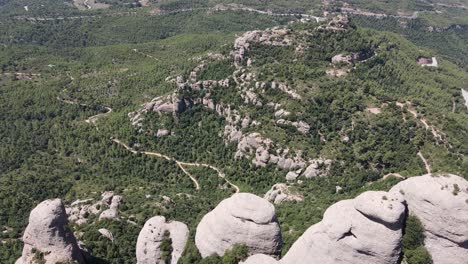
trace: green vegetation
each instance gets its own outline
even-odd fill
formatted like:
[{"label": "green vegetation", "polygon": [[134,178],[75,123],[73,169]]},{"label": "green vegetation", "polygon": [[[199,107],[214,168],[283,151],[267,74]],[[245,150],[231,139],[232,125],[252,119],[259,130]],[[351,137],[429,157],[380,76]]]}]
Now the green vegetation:
[{"label": "green vegetation", "polygon": [[[320,1],[164,1],[147,8],[126,8],[128,1],[107,1],[114,6],[108,10],[77,11],[69,1],[0,1],[0,228],[0,263],[13,263],[21,253],[22,245],[19,239],[27,223],[30,210],[42,200],[59,197],[69,204],[77,199],[98,198],[101,192],[111,190],[124,197],[124,204],[120,209],[122,217],[137,222],[136,226],[123,221],[98,221],[93,215],[88,221],[93,224],[71,227],[76,233],[83,232],[81,239],[92,251],[95,263],[136,263],[135,246],[138,233],[146,220],[156,215],[186,223],[191,231],[189,242],[180,263],[236,263],[247,256],[247,247],[239,245],[221,257],[215,256],[202,260],[194,244],[194,232],[201,217],[234,191],[212,170],[201,167],[185,168],[200,182],[201,190],[196,191],[191,180],[174,162],[141,154],[134,155],[110,140],[113,136],[139,150],[157,151],[186,162],[203,162],[217,166],[243,191],[263,195],[274,183],[284,182],[286,171],[271,165],[256,168],[249,159],[234,159],[236,143],[226,144],[222,135],[227,120],[210,110],[197,105],[176,116],[147,113],[142,124],[142,134],[130,124],[128,115],[153,98],[174,93],[175,85],[166,81],[167,77],[188,76],[201,58],[208,63],[199,75],[200,80],[230,79],[231,88],[213,87],[209,92],[216,103],[222,102],[260,122],[256,128],[248,128],[246,132],[259,132],[292,151],[301,149],[305,158],[323,157],[335,160],[328,177],[306,180],[294,190],[304,195],[304,202],[293,202],[276,206],[284,241],[283,254],[309,226],[318,222],[328,206],[340,200],[354,197],[365,190],[387,190],[397,183],[396,177],[378,181],[383,175],[396,172],[406,176],[425,174],[424,164],[416,155],[420,150],[430,162],[434,172],[448,172],[468,177],[468,146],[466,110],[460,91],[468,81],[466,70],[466,29],[449,28],[441,32],[426,32],[427,23],[422,19],[412,20],[407,28],[400,28],[396,18],[378,19],[353,17],[350,30],[336,32],[315,30],[317,23],[295,23],[290,26],[292,34],[306,47],[301,54],[292,47],[253,45],[247,53],[253,60],[251,69],[261,82],[279,81],[287,83],[303,96],[303,100],[293,100],[283,92],[269,88],[258,96],[265,102],[277,102],[292,114],[285,118],[289,121],[303,120],[312,126],[306,136],[292,127],[275,124],[273,109],[245,104],[234,84],[232,60],[229,54],[236,36],[244,31],[285,25],[295,17],[277,17],[242,11],[208,12],[204,8],[220,3],[237,3],[280,12],[317,12]],[[410,217],[405,230],[404,251],[408,263],[428,263],[429,256],[423,247],[422,229],[418,221]],[[327,75],[331,58],[338,54],[360,53],[369,58],[350,67],[343,64],[336,66],[353,68],[347,76],[336,78]],[[444,133],[442,143],[406,108],[397,107],[397,103],[410,102],[413,110]],[[378,1],[373,8],[367,0],[366,7],[377,10],[400,8],[416,11],[419,7],[404,1]],[[415,61],[418,56],[438,56],[439,68],[420,67]],[[50,17],[83,15],[80,19],[28,21],[16,16]],[[114,110],[111,114],[97,121],[97,128],[83,120],[106,111],[106,105]],[[153,7],[166,11],[176,11],[182,8],[201,8],[190,12],[175,12],[160,15],[149,15]],[[98,228],[106,228],[114,234],[115,244],[98,234]],[[156,138],[153,133],[161,128],[169,129],[173,136]],[[164,239],[163,256],[168,257],[172,249],[170,239]],[[198,99],[208,91],[195,91],[184,96]],[[219,60],[209,59],[208,53],[220,53],[227,58]],[[367,107],[379,107],[381,114],[370,114]],[[167,203],[161,196],[169,196],[173,202]],[[336,194],[336,185],[344,188]],[[381,30],[392,31],[405,36],[401,36]],[[353,1],[357,6],[364,2]]]},{"label": "green vegetation", "polygon": [[165,263],[170,263],[172,251],[173,251],[172,245],[172,241],[170,237],[169,238],[170,234],[168,230],[166,230],[163,235],[164,237],[162,241],[160,246],[161,254],[161,260]]},{"label": "green vegetation", "polygon": [[402,241],[403,250],[404,256],[408,264],[432,264],[432,259],[430,255],[424,246],[424,229],[419,219],[415,215],[410,215],[406,221],[406,224]]},{"label": "green vegetation", "polygon": [[226,251],[224,255],[222,257],[216,256],[211,256],[204,259],[199,263],[206,264],[216,264],[220,263],[223,264],[234,264],[238,263],[243,260],[245,260],[248,256],[248,247],[244,245],[234,245],[234,247],[230,250]]}]

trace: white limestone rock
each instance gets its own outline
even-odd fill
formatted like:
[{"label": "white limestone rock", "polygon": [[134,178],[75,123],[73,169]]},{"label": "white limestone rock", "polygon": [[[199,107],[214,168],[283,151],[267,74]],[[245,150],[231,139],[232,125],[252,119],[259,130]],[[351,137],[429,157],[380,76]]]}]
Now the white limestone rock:
[{"label": "white limestone rock", "polygon": [[237,193],[231,197],[222,201],[216,208],[203,217],[197,228],[195,239],[195,243],[203,258],[216,254],[222,256],[226,250],[230,249],[237,244],[243,244],[247,246],[250,254],[260,253],[273,256],[279,254],[282,243],[280,228],[276,218],[274,206],[266,200],[252,194],[246,193]]},{"label": "white limestone rock", "polygon": [[63,263],[85,263],[85,261],[73,233],[68,227],[68,222],[66,212],[63,204],[60,199],[44,200],[32,210],[29,219],[29,223],[24,233],[23,238],[24,246],[22,255],[16,262],[16,264],[40,263],[37,258],[39,252],[42,256],[44,263],[48,264]]},{"label": "white limestone rock", "polygon": [[119,217],[119,213],[117,209],[111,208],[106,210],[105,210],[100,214],[99,219],[100,220],[111,219],[115,219]]},{"label": "white limestone rock", "polygon": [[412,177],[399,183],[392,188],[390,192],[399,193],[404,196],[407,202],[409,213],[413,214],[419,218],[423,225],[425,230],[425,246],[433,258],[434,263],[440,264],[465,263],[468,257],[468,181],[458,176],[449,174],[440,176],[425,175],[417,177]]},{"label": "white limestone rock", "polygon": [[170,263],[176,264],[184,251],[188,238],[189,232],[188,228],[184,223],[173,221],[166,222],[165,216],[155,216],[146,222],[138,237],[136,250],[137,264],[162,264],[167,263],[162,260],[160,247],[167,234],[172,242],[172,253]]},{"label": "white limestone rock", "polygon": [[156,133],[156,137],[162,137],[166,136],[170,134],[170,131],[167,129],[158,129]]},{"label": "white limestone rock", "polygon": [[294,171],[289,171],[286,175],[286,180],[288,181],[292,181],[296,180],[296,178],[300,175]]},{"label": "white limestone rock", "polygon": [[98,232],[103,236],[110,240],[112,242],[114,242],[114,238],[112,232],[107,229],[103,228],[99,229],[98,228]]},{"label": "white limestone rock", "polygon": [[400,243],[402,235],[402,229],[405,212],[404,201],[400,195],[392,193],[376,192],[365,192],[353,200],[343,200],[333,205],[326,210],[322,221],[310,227],[294,244],[281,261],[282,264],[308,264],[312,258],[314,263],[329,264],[349,263],[364,264],[392,264],[397,263],[400,253]]}]

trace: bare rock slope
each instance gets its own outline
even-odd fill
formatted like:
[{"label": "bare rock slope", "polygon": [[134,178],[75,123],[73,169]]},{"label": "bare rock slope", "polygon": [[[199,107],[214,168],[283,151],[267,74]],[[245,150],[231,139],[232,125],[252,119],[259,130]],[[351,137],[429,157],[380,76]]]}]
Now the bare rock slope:
[{"label": "bare rock slope", "polygon": [[185,248],[188,239],[189,231],[187,226],[183,223],[175,221],[167,222],[164,216],[155,216],[146,222],[138,237],[136,251],[137,263],[142,264],[167,263],[162,259],[160,246],[164,239],[170,238],[172,249],[170,263],[177,263]]},{"label": "bare rock slope", "polygon": [[385,264],[398,263],[401,250],[401,241],[404,222],[408,214],[413,214],[421,220],[425,230],[425,246],[431,255],[435,264],[465,263],[468,258],[468,195],[468,181],[459,176],[447,174],[438,176],[428,175],[412,177],[397,184],[389,192],[373,191],[365,192],[354,199],[341,201],[329,207],[326,211],[322,221],[310,227],[292,246],[285,256],[278,261],[259,254],[250,257],[243,263],[256,264],[254,263],[309,264],[328,263]]},{"label": "bare rock slope", "polygon": [[24,233],[23,238],[24,246],[22,255],[16,262],[16,264],[37,263],[55,264],[56,263],[85,263],[82,253],[72,232],[68,227],[68,221],[64,206],[60,199],[45,200],[35,207],[31,212],[29,219],[29,223]]},{"label": "bare rock slope", "polygon": [[409,213],[417,216],[423,224],[425,231],[425,246],[433,258],[435,264],[466,263],[468,256],[468,182],[461,177],[451,174],[439,176],[426,175],[418,177],[413,177],[399,183],[392,188],[390,192],[397,193],[401,193],[407,201]]},{"label": "bare rock slope", "polygon": [[273,205],[264,199],[249,193],[237,193],[231,197],[222,201],[213,211],[204,216],[197,228],[196,232],[195,241],[197,247],[204,258],[214,254],[222,255],[236,244],[243,244],[247,246],[251,254],[260,253],[270,255],[277,255],[281,248],[282,242],[280,228],[276,218],[275,209]]},{"label": "bare rock slope", "polygon": [[292,263],[359,263],[364,264],[389,263],[397,263],[400,253],[400,243],[405,212],[405,205],[401,195],[382,192],[366,192],[352,200],[343,200],[333,205],[326,210],[322,221],[310,227],[293,245],[280,263]]}]

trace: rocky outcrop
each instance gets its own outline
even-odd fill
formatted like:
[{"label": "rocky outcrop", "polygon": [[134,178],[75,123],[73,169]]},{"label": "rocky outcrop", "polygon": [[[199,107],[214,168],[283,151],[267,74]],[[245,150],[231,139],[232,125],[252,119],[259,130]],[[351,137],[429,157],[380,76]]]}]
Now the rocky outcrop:
[{"label": "rocky outcrop", "polygon": [[283,119],[280,119],[275,122],[278,124],[288,126],[292,126],[296,128],[299,132],[303,134],[307,134],[308,133],[310,129],[310,125],[303,121],[291,121]]},{"label": "rocky outcrop", "polygon": [[468,110],[468,91],[464,89],[461,89],[461,93],[463,98],[465,102],[464,104],[467,108]]},{"label": "rocky outcrop", "polygon": [[99,215],[99,219],[113,219],[118,217],[119,213],[118,209],[122,202],[122,197],[119,195],[114,195],[114,192],[110,191],[106,191],[101,194],[101,200],[93,203],[93,199],[77,200],[66,207],[66,212],[68,216],[68,220],[73,224],[82,225],[87,223],[89,216],[94,215]]},{"label": "rocky outcrop", "polygon": [[380,263],[391,264],[397,263],[400,253],[400,243],[405,212],[405,207],[403,197],[397,193],[375,192],[366,192],[352,200],[343,200],[333,205],[326,210],[322,221],[310,227],[294,244],[281,261],[282,264],[293,264],[309,263],[313,259],[315,263],[331,264],[342,263],[376,264]]},{"label": "rocky outcrop", "polygon": [[416,177],[412,177],[399,183],[392,188],[390,192],[402,194],[407,201],[409,213],[417,216],[423,224],[425,231],[425,246],[433,258],[434,263],[440,264],[459,263],[465,263],[468,257],[468,182],[460,176],[450,175],[435,176],[427,175]]},{"label": "rocky outcrop", "polygon": [[29,223],[24,233],[23,238],[24,246],[21,258],[17,260],[16,264],[43,263],[49,264],[62,263],[85,263],[84,259],[73,233],[69,228],[65,207],[60,199],[45,200],[35,207],[31,212],[29,219]]},{"label": "rocky outcrop", "polygon": [[146,222],[138,237],[136,251],[137,263],[140,264],[168,263],[162,259],[161,244],[166,239],[170,239],[172,250],[170,258],[170,263],[176,264],[184,251],[188,238],[189,231],[187,226],[184,223],[173,221],[166,222],[165,216],[155,216]]},{"label": "rocky outcrop", "polygon": [[197,227],[195,241],[197,247],[204,258],[213,254],[222,255],[236,244],[243,244],[247,246],[250,254],[260,253],[268,255],[277,255],[281,248],[282,242],[280,228],[276,218],[275,207],[266,200],[252,194],[246,193],[237,193],[231,197],[222,201],[216,208],[204,216]]},{"label": "rocky outcrop", "polygon": [[365,60],[369,58],[373,55],[374,55],[374,51],[372,50],[368,50],[370,51],[362,52],[353,52],[349,54],[346,55],[342,54],[338,54],[334,56],[331,60],[332,64],[335,64],[342,63],[351,65],[357,62]]},{"label": "rocky outcrop", "polygon": [[340,15],[333,17],[328,23],[328,24],[318,27],[318,30],[335,31],[340,31],[345,30],[349,28],[349,20],[347,16],[345,15]]},{"label": "rocky outcrop", "polygon": [[282,183],[278,183],[278,184],[273,185],[271,189],[265,194],[264,199],[269,200],[267,201],[272,202],[275,204],[279,204],[284,202],[293,201],[303,201],[303,196],[299,193],[296,191],[294,191],[292,187],[287,185],[287,184]]},{"label": "rocky outcrop", "polygon": [[328,159],[317,158],[319,159],[310,160],[309,163],[310,165],[306,168],[302,174],[304,177],[309,178],[320,177],[325,176],[327,175],[331,165],[332,161]]},{"label": "rocky outcrop", "polygon": [[167,96],[163,96],[155,98],[150,102],[144,105],[144,109],[147,111],[152,111],[158,113],[180,113],[184,111],[194,103],[190,101],[185,99],[180,98],[176,93]]},{"label": "rocky outcrop", "polygon": [[100,214],[99,219],[99,220],[108,219],[114,219],[118,217],[119,213],[118,209],[120,206],[122,202],[122,197],[118,195],[114,195],[111,191],[106,197],[103,193],[103,197],[102,202],[108,205],[110,209],[105,210]]},{"label": "rocky outcrop", "polygon": [[291,32],[289,29],[279,28],[275,28],[271,29],[268,29],[264,31],[250,31],[245,33],[241,36],[236,39],[234,43],[234,51],[231,53],[236,63],[240,62],[245,59],[245,54],[249,49],[251,43],[259,43],[264,45],[283,46],[287,46],[292,44],[292,40],[289,36]]},{"label": "rocky outcrop", "polygon": [[353,58],[352,54],[348,55],[338,54],[333,57],[332,56],[331,62],[334,64],[341,63],[352,64],[353,62]]},{"label": "rocky outcrop", "polygon": [[307,178],[311,178],[319,176],[327,176],[332,162],[333,161],[326,159],[312,159],[307,161],[302,158],[302,151],[297,151],[295,156],[292,156],[289,149],[277,148],[271,139],[265,138],[260,134],[255,132],[244,135],[240,134],[235,134],[239,131],[231,129],[227,133],[232,137],[240,137],[235,155],[235,159],[252,157],[252,163],[258,166],[264,167],[268,164],[276,164],[277,167],[288,171],[286,178],[288,181],[292,181],[301,175],[305,176]]}]

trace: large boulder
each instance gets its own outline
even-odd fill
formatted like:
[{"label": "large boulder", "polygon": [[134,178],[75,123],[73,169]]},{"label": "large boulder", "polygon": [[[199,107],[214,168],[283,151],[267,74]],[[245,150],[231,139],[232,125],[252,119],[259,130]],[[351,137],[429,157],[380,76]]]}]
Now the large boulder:
[{"label": "large boulder", "polygon": [[249,249],[250,254],[262,253],[273,256],[279,254],[282,243],[280,228],[276,218],[275,209],[273,205],[264,199],[249,193],[237,193],[231,197],[222,201],[215,209],[203,217],[196,230],[195,243],[201,254],[204,258],[214,254],[222,256],[226,250],[230,249],[236,244],[245,244]]},{"label": "large boulder", "polygon": [[309,264],[313,258],[314,263],[329,264],[343,263],[370,264],[396,264],[400,255],[400,245],[403,223],[406,210],[402,196],[397,193],[375,192],[366,192],[352,200],[343,200],[333,205],[326,210],[322,221],[312,226],[293,244],[291,248],[281,261],[282,264]]},{"label": "large boulder", "polygon": [[161,245],[165,239],[169,239],[170,237],[172,250],[169,263],[176,264],[184,250],[188,239],[189,231],[187,226],[184,223],[173,221],[167,223],[165,217],[161,216],[155,216],[146,222],[138,237],[136,250],[137,264],[156,264],[160,263],[162,264],[167,263],[162,259]]},{"label": "large boulder", "polygon": [[417,216],[423,224],[425,231],[425,246],[433,258],[434,263],[439,264],[466,263],[468,255],[468,182],[460,176],[450,175],[437,176],[427,175],[416,177],[412,177],[395,185],[390,192],[398,193],[403,195],[407,201],[409,213]]},{"label": "large boulder", "polygon": [[35,207],[31,212],[29,219],[29,223],[24,233],[23,238],[24,246],[22,256],[17,260],[16,264],[37,263],[55,264],[56,263],[85,263],[82,253],[74,236],[72,231],[68,228],[68,221],[64,205],[60,199],[45,200]]}]

